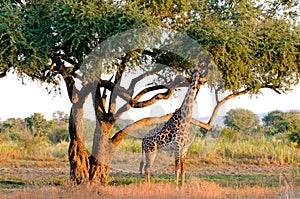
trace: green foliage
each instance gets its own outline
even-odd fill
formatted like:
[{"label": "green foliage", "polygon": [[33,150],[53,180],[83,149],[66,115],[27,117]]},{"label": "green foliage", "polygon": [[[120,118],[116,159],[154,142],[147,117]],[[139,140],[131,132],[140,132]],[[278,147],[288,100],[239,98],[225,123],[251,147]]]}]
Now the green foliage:
[{"label": "green foliage", "polygon": [[293,131],[295,132],[291,132],[288,137],[291,142],[294,143],[299,147],[300,145],[300,132],[298,131],[299,132]]},{"label": "green foliage", "polygon": [[225,118],[224,123],[226,126],[231,128],[237,131],[240,131],[247,134],[248,133],[252,132],[258,129],[260,122],[260,121],[257,115],[255,115],[252,111],[245,109],[232,109],[226,114]]},{"label": "green foliage", "polygon": [[73,69],[64,65],[63,60],[76,67],[81,65],[86,55],[90,53],[93,48],[106,39],[118,33],[135,28],[157,26],[170,28],[187,34],[198,41],[210,54],[222,75],[224,81],[222,85],[224,90],[235,92],[245,88],[254,93],[258,93],[260,88],[266,87],[284,91],[289,90],[291,85],[298,83],[299,75],[299,26],[295,22],[298,13],[287,10],[296,5],[296,1],[270,3],[253,1],[201,1],[197,2],[185,1],[143,1],[77,1],[69,0],[63,1],[46,0],[42,1],[31,1],[21,6],[14,1],[1,1],[1,8],[0,17],[2,22],[0,28],[1,41],[0,48],[0,75],[12,68],[31,77],[50,82],[58,83],[58,73],[64,77],[75,74]]},{"label": "green foliage", "polygon": [[8,134],[9,135],[13,137],[14,132],[18,131],[18,130],[26,128],[26,124],[25,123],[22,119],[18,118],[10,118],[5,121],[0,123],[0,133]]},{"label": "green foliage", "polygon": [[265,131],[266,135],[274,135],[282,133],[290,135],[288,137],[291,142],[297,143],[299,146],[300,142],[299,138],[300,136],[300,116],[299,111],[291,111],[287,112],[277,111],[273,111],[269,113],[268,114],[268,115],[263,118],[264,125],[265,127]]},{"label": "green foliage", "polygon": [[222,129],[221,136],[220,138],[225,141],[232,142],[236,141],[238,138],[239,132],[236,130],[230,127],[226,127]]},{"label": "green foliage", "polygon": [[47,121],[41,113],[35,113],[28,117],[24,119],[17,118],[19,119],[11,118],[3,122],[0,122],[0,131],[1,137],[0,141],[10,141],[18,143],[20,147],[26,150],[38,150],[39,147],[45,147],[49,146],[50,142],[55,143],[59,143],[62,141],[68,141],[69,137],[68,128],[68,122],[64,121],[66,120],[65,116],[59,117],[59,119],[54,119]]},{"label": "green foliage", "polygon": [[[187,33],[196,39],[211,53],[212,57],[222,74],[224,89],[237,92],[242,88],[247,88],[252,92],[257,93],[260,88],[267,86],[285,91],[294,83],[298,83],[297,77],[299,74],[299,33],[298,35],[299,27],[287,21],[285,17],[279,18],[265,11],[265,4],[260,5],[253,1],[240,1],[238,4],[231,1],[230,0],[208,5],[217,12],[212,12],[209,9],[204,12],[203,18],[198,19],[194,24],[192,22]],[[276,10],[276,6],[270,5],[269,10]],[[294,31],[290,31],[293,26]],[[287,84],[282,85],[283,82]]]},{"label": "green foliage", "polygon": [[[213,132],[209,132],[206,136],[211,136],[212,140],[219,141],[205,152],[206,145],[212,143],[207,143],[208,139],[203,139],[201,134],[196,134],[195,137],[188,150],[190,154],[194,155],[207,154],[203,161],[225,161],[232,161],[240,163],[259,164],[280,164],[295,163],[299,162],[298,154],[300,149],[293,144],[289,144],[292,140],[292,136],[300,136],[296,133],[279,133],[275,135],[263,136],[262,134],[248,135],[229,127],[222,128],[218,127]],[[1,131],[0,136],[0,160],[6,161],[7,159],[34,156],[39,155],[62,158],[66,158],[69,144],[66,137],[68,137],[67,124],[62,120],[53,119],[47,123],[55,123],[54,129],[49,129],[49,132],[43,136],[34,136],[30,130],[25,128],[25,122],[21,119],[10,119],[0,123],[0,127]],[[131,137],[127,137],[120,145],[118,150],[126,152],[141,153],[141,140]],[[287,114],[291,120],[287,122],[293,124],[292,118],[298,114],[294,111]],[[86,120],[85,127],[87,128],[93,124],[93,121]],[[209,160],[210,156],[214,156],[214,160]],[[295,137],[293,142],[297,142],[296,139],[300,137]],[[200,131],[195,128],[194,131]]]},{"label": "green foliage", "polygon": [[57,127],[53,129],[51,134],[48,135],[49,140],[53,143],[58,143],[62,141],[69,141],[69,132],[67,128],[65,127]]},{"label": "green foliage", "polygon": [[24,120],[26,124],[26,125],[31,132],[34,136],[43,136],[47,134],[47,131],[49,127],[46,120],[42,114],[38,113],[35,113],[29,117],[25,118]]},{"label": "green foliage", "polygon": [[264,124],[268,129],[266,133],[266,134],[270,135],[274,135],[278,133],[280,133],[280,131],[279,129],[284,118],[285,113],[281,111],[277,110],[276,110],[267,114],[262,120]]}]

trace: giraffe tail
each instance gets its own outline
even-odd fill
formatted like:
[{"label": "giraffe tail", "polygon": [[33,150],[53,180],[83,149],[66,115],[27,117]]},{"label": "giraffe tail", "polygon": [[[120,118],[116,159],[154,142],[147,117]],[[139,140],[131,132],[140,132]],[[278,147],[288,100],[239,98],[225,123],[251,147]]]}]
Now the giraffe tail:
[{"label": "giraffe tail", "polygon": [[144,150],[142,146],[142,155],[139,169],[141,175],[142,175],[142,171],[144,166]]}]

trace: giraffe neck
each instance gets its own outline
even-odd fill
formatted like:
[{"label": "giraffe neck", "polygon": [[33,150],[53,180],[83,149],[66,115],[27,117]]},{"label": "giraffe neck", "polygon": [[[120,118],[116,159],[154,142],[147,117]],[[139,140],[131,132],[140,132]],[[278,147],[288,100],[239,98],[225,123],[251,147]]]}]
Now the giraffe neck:
[{"label": "giraffe neck", "polygon": [[192,112],[194,100],[194,97],[196,89],[196,83],[192,83],[189,87],[182,104],[180,110],[181,108],[181,125],[188,124],[190,123],[192,116]]}]

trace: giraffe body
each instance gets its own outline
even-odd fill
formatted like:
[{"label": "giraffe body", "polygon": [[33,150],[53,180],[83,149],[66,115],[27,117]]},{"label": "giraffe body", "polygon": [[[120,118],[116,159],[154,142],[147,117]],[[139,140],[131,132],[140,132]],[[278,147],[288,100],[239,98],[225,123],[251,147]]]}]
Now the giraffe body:
[{"label": "giraffe body", "polygon": [[[150,170],[152,166],[158,149],[165,150],[174,150],[175,158],[175,163],[176,185],[178,185],[179,177],[179,170],[181,167],[181,184],[184,185],[185,162],[188,146],[190,141],[189,126],[190,121],[192,116],[192,109],[194,100],[194,96],[196,88],[199,88],[198,81],[200,76],[198,71],[194,69],[193,75],[192,82],[188,89],[183,102],[180,108],[176,110],[170,119],[163,125],[159,127],[153,129],[148,132],[145,136],[142,141],[142,151],[145,152],[146,159],[145,172],[145,177],[147,182],[150,182]],[[143,159],[140,164],[140,172],[142,173],[144,162]]]}]

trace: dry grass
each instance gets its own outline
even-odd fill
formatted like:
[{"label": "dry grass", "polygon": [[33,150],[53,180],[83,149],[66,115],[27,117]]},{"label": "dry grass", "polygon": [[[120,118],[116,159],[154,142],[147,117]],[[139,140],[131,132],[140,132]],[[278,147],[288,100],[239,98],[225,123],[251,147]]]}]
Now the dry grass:
[{"label": "dry grass", "polygon": [[184,188],[176,188],[172,183],[163,183],[147,184],[143,183],[137,184],[132,184],[124,186],[106,186],[88,185],[74,186],[68,185],[61,187],[46,187],[34,189],[23,190],[7,197],[8,198],[81,198],[265,198],[284,197],[295,198],[300,197],[300,193],[292,190],[296,190],[287,186],[279,187],[246,187],[234,189],[227,187],[222,187],[215,183],[196,180],[189,182]]}]

